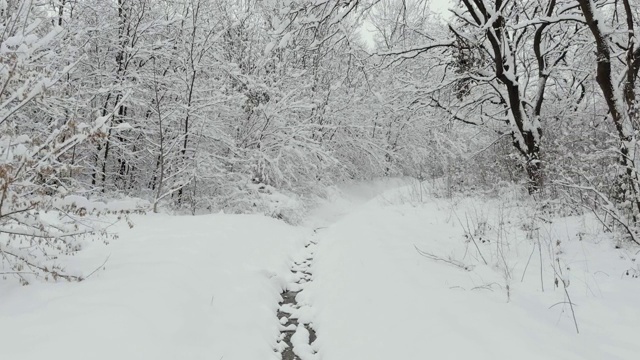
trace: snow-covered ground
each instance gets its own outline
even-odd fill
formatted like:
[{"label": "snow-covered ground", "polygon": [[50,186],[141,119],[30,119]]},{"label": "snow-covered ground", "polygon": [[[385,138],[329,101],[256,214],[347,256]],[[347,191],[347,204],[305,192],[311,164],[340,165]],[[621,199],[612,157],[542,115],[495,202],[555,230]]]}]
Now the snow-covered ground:
[{"label": "snow-covered ground", "polygon": [[120,238],[107,246],[97,242],[80,252],[71,265],[90,271],[109,257],[105,270],[99,271],[81,283],[33,284],[23,288],[14,281],[0,282],[0,358],[13,360],[60,359],[158,360],[169,359],[276,359],[273,349],[279,331],[275,316],[284,279],[277,274],[287,274],[291,256],[302,244],[309,231],[287,225],[280,221],[262,216],[236,215],[184,216],[151,215],[132,219],[137,225],[131,230],[122,229]]},{"label": "snow-covered ground", "polygon": [[[294,339],[304,360],[445,359],[636,359],[640,351],[640,286],[639,249],[626,246],[616,250],[614,242],[602,234],[601,226],[589,217],[548,218],[536,212],[523,195],[507,191],[498,199],[462,198],[446,199],[432,196],[430,189],[397,180],[344,186],[297,227],[264,216],[216,215],[190,217],[158,215],[134,217],[134,230],[121,229],[121,237],[110,244],[92,243],[74,258],[70,266],[90,271],[109,257],[105,267],[81,283],[36,283],[24,288],[11,281],[0,282],[0,350],[6,359],[210,359],[239,360],[278,359],[279,311],[280,292],[293,284],[291,269],[297,257],[310,258],[310,283],[303,283],[297,299],[302,308],[290,311],[314,328],[318,338],[311,348],[302,341],[309,337],[302,327]],[[311,239],[314,248],[304,248]]]},{"label": "snow-covered ground", "polygon": [[[550,225],[527,212],[530,208],[505,199],[486,202],[478,199],[431,199],[421,202],[415,189],[410,187],[384,194],[349,214],[325,230],[319,244],[313,267],[314,279],[304,296],[313,304],[320,353],[323,360],[361,359],[422,359],[434,356],[441,359],[635,359],[640,352],[640,279],[625,275],[628,269],[638,269],[631,249],[617,250],[610,241],[591,235],[599,232],[597,223],[579,218],[558,219]],[[567,283],[567,291],[573,303],[580,335],[577,334],[562,280]],[[541,250],[533,246],[540,240]]]}]

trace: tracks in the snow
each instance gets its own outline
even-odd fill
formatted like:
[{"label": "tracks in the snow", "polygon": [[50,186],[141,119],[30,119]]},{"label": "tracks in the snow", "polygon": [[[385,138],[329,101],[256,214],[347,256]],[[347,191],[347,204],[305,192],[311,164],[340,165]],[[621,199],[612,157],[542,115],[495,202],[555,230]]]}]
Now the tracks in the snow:
[{"label": "tracks in the snow", "polygon": [[282,293],[282,300],[279,308],[277,312],[277,317],[280,322],[281,327],[280,336],[275,350],[281,354],[282,360],[315,360],[317,351],[313,346],[316,339],[316,334],[311,322],[313,313],[312,310],[304,300],[304,287],[312,280],[311,267],[317,242],[314,238],[305,245],[305,248],[294,262],[291,268],[291,278],[287,285],[287,289]]}]

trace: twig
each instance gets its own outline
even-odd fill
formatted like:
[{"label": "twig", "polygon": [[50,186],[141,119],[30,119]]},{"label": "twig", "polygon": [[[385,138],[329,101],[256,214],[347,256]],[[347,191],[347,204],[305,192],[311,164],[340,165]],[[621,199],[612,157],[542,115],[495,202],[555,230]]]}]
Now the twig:
[{"label": "twig", "polygon": [[444,262],[464,270],[469,272],[472,268],[451,258],[447,259],[431,254],[421,250],[415,244],[414,247],[419,254],[432,260]]},{"label": "twig", "polygon": [[108,261],[111,255],[112,254],[109,254],[103,263],[98,267],[90,273],[85,277],[80,280],[85,280],[91,276],[95,273],[101,268],[103,268]]},{"label": "twig", "polygon": [[470,290],[483,289],[493,291],[494,291],[491,286],[494,285],[499,285],[497,286],[501,287],[499,284],[495,283],[492,283],[488,284],[474,287]]},{"label": "twig", "polygon": [[467,225],[466,229],[459,218],[456,213],[454,213],[460,224],[467,233],[471,241],[472,241],[476,248],[485,265],[489,265],[482,253],[475,239],[471,233],[470,228],[468,221],[468,216],[466,216]]},{"label": "twig", "polygon": [[559,278],[563,285],[563,289],[567,298],[568,302],[572,315],[572,316],[576,331],[579,335],[579,330],[573,304],[570,298],[570,296],[567,289],[567,283],[564,279],[562,275],[562,272],[560,263],[560,259],[556,259],[558,264],[558,270],[554,265],[553,267],[555,275]]},{"label": "twig", "polygon": [[569,304],[569,302],[567,301],[563,301],[556,303],[548,307],[548,309],[550,309],[558,305],[563,304]]},{"label": "twig", "polygon": [[[23,263],[25,265],[31,269],[35,269],[39,270],[43,273],[51,275],[55,279],[60,278],[64,279],[68,281],[81,281],[84,279],[80,276],[76,276],[63,273],[61,269],[56,269],[55,265],[50,268],[46,266],[38,265],[25,257],[11,252],[6,249],[0,249],[0,255],[1,253],[6,260],[6,255],[8,255]],[[15,273],[20,277],[22,278],[21,273]]]},{"label": "twig", "polygon": [[563,287],[568,300],[574,323],[576,330],[576,331],[579,335],[579,331],[576,316],[574,310],[574,305],[571,301],[566,285],[564,284],[564,280],[562,280],[563,282]]},{"label": "twig", "polygon": [[543,269],[543,261],[541,248],[540,237],[538,233],[538,247],[539,251],[540,267],[540,273],[541,287],[541,291],[544,292]]},{"label": "twig", "polygon": [[535,251],[535,243],[532,249],[532,251],[529,257],[522,275],[521,282],[523,282],[530,262]]}]

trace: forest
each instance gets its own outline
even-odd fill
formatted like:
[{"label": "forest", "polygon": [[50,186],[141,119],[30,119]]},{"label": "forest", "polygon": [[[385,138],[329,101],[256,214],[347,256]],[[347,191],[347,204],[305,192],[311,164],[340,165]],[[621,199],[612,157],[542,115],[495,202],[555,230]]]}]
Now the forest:
[{"label": "forest", "polygon": [[629,360],[640,354],[640,285],[640,43],[634,29],[640,26],[639,0],[0,0],[0,352],[5,359],[268,360],[510,359]]},{"label": "forest", "polygon": [[637,95],[640,48],[634,33],[640,17],[635,1],[573,0],[464,0],[452,2],[446,15],[432,12],[428,0],[39,0],[0,0],[0,251],[3,267],[55,278],[80,279],[47,261],[77,250],[81,236],[106,231],[100,215],[168,211],[185,214],[217,213],[263,213],[295,223],[296,218],[279,197],[306,201],[339,181],[401,176],[440,182],[448,194],[471,192],[492,193],[511,184],[523,187],[538,203],[539,211],[567,214],[593,212],[606,229],[620,236],[621,241],[638,243],[640,204]]}]

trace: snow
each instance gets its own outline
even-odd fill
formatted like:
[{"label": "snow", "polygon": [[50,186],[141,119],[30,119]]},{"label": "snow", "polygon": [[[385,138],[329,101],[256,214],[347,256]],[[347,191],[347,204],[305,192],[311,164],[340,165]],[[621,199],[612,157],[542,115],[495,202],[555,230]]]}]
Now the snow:
[{"label": "snow", "polygon": [[[294,331],[291,340],[294,352],[303,360],[388,359],[424,359],[430,357],[449,359],[634,359],[639,352],[640,316],[640,269],[638,248],[620,246],[603,232],[598,223],[588,216],[552,218],[538,212],[522,192],[505,189],[498,198],[463,197],[441,198],[434,189],[404,178],[365,183],[349,183],[330,190],[328,200],[309,214],[301,227],[263,216],[222,214],[197,216],[148,215],[131,217],[136,225],[131,231],[120,223],[119,238],[106,245],[96,240],[68,261],[71,269],[90,273],[106,260],[105,266],[80,283],[37,283],[23,288],[13,281],[0,282],[0,340],[4,359],[217,359],[234,360],[279,359],[285,345],[278,341],[284,328]],[[295,305],[279,304],[283,290],[299,291]],[[317,338],[312,344],[306,323],[315,330]],[[567,293],[570,297],[579,330],[577,334]],[[287,325],[289,318],[297,319],[297,325]]]},{"label": "snow", "polygon": [[[566,300],[563,289],[554,287],[549,254],[544,254],[542,269],[546,283],[545,293],[540,290],[540,262],[532,261],[522,283],[521,277],[533,245],[518,228],[527,217],[527,208],[469,199],[450,201],[431,199],[425,203],[406,203],[410,188],[404,192],[388,193],[362,206],[324,230],[312,269],[314,277],[306,291],[317,316],[313,321],[323,360],[344,359],[421,359],[432,356],[448,359],[504,359],[516,357],[520,359],[629,359],[637,357],[640,314],[635,299],[640,298],[640,281],[627,277],[620,279],[618,270],[630,265],[620,261],[619,254],[625,250],[615,250],[610,242],[572,239],[562,246],[561,265],[571,268],[571,285],[567,288],[576,309],[581,334],[577,335],[567,304],[553,305]],[[502,257],[494,250],[495,232],[486,231],[492,241],[479,245],[489,265],[484,265],[473,246],[464,240],[465,212],[470,216],[485,213],[490,228],[501,220],[511,224],[500,230],[508,237],[502,245],[508,267],[501,267]],[[540,230],[542,236],[560,239],[595,226],[593,222],[584,223],[568,218]],[[445,259],[452,258],[475,266],[471,272],[444,261],[434,261],[419,254],[415,247]],[[509,268],[510,278],[505,275],[505,268]]]},{"label": "snow", "polygon": [[284,281],[278,274],[287,274],[290,253],[299,248],[308,231],[264,216],[234,215],[214,215],[190,217],[160,216],[134,216],[135,227],[128,232],[121,228],[120,238],[106,246],[99,242],[92,243],[74,259],[73,265],[89,273],[108,258],[105,270],[100,270],[81,283],[34,284],[23,288],[13,281],[0,281],[0,341],[4,358],[9,359],[176,359],[277,359],[273,349],[279,331],[275,313]]},{"label": "snow", "polygon": [[298,325],[294,334],[291,339],[294,347],[294,351],[296,355],[300,357],[301,360],[311,360],[315,358],[315,354],[314,351],[309,343],[309,339],[310,335],[309,331],[306,329],[304,325]]},{"label": "snow", "polygon": [[87,213],[98,212],[104,213],[111,212],[115,212],[136,211],[150,208],[149,202],[145,200],[134,198],[113,199],[106,202],[91,200],[83,196],[77,195],[68,195],[63,198],[57,199],[52,203],[56,208],[73,207],[80,209],[84,209]]}]

